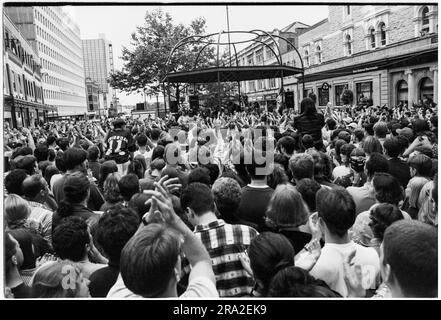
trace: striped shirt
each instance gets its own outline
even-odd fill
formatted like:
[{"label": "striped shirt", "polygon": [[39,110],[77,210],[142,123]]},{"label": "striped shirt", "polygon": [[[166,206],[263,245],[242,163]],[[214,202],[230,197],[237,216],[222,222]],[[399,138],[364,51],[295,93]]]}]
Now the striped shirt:
[{"label": "striped shirt", "polygon": [[31,208],[31,213],[27,220],[35,222],[38,226],[37,232],[46,240],[52,248],[52,218],[53,212],[49,209],[43,204],[36,202],[32,201],[28,201]]},{"label": "striped shirt", "polygon": [[[258,235],[257,231],[249,226],[241,225],[233,225],[225,223],[226,222],[220,219],[205,225],[197,225],[195,228],[195,235],[199,238],[206,248],[211,258],[213,269],[216,279],[216,287],[220,297],[237,297],[249,295],[253,289],[254,281],[252,277],[245,271],[239,258],[239,254],[244,252],[249,246],[252,239]],[[190,272],[189,264],[184,269],[185,274]]]}]

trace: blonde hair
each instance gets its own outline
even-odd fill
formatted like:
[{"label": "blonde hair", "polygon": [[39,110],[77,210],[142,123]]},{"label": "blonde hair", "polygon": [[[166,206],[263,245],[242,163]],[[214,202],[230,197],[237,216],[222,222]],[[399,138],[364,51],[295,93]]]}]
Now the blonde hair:
[{"label": "blonde hair", "polygon": [[5,200],[5,218],[8,223],[17,221],[25,219],[29,216],[31,212],[31,208],[29,204],[26,200],[19,196],[15,194],[9,194]]},{"label": "blonde hair", "polygon": [[284,184],[277,186],[270,200],[266,214],[266,215],[275,225],[280,227],[287,226],[292,226],[296,227],[305,224],[309,216],[309,211],[301,195],[293,185],[289,184]]}]

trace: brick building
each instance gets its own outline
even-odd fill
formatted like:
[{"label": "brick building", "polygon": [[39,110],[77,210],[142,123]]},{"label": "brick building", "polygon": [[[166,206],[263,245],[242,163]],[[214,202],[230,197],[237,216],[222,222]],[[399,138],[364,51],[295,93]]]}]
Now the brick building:
[{"label": "brick building", "polygon": [[[438,79],[437,68],[438,42],[437,5],[431,5],[339,5],[330,5],[328,17],[299,34],[299,48],[305,69],[304,90],[301,85],[297,90],[301,98],[312,92],[316,93],[318,105],[323,106],[330,102],[334,105],[343,105],[340,96],[345,87],[353,91],[355,104],[361,103],[362,98],[366,98],[371,104],[392,106],[402,101],[412,104],[429,97],[437,103],[438,95]],[[323,84],[328,83],[328,89]],[[300,63],[297,58],[296,63]]]}]

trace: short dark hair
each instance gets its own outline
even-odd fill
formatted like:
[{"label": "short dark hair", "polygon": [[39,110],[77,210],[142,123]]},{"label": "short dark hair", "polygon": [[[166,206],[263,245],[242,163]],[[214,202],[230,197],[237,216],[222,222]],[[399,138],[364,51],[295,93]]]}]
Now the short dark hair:
[{"label": "short dark hair", "polygon": [[428,177],[431,175],[433,163],[431,159],[427,156],[423,154],[417,154],[411,157],[410,157],[408,161],[409,167],[413,168],[416,170],[417,174],[423,176]]},{"label": "short dark hair", "polygon": [[327,118],[325,122],[325,123],[327,126],[329,130],[334,130],[336,128],[337,124],[337,122],[332,118]]},{"label": "short dark hair", "polygon": [[404,219],[396,222],[386,229],[384,236],[383,244],[384,264],[389,264],[392,272],[405,296],[410,297],[438,297],[438,242],[437,229],[434,227],[419,221]]},{"label": "short dark hair", "polygon": [[124,283],[129,290],[136,294],[146,297],[154,297],[159,295],[164,292],[173,274],[180,252],[180,245],[181,241],[179,235],[172,229],[164,225],[152,223],[142,227],[130,239],[126,244],[121,252],[120,269]]},{"label": "short dark hair", "polygon": [[60,151],[58,151],[55,157],[55,165],[59,171],[64,172],[66,172],[66,168],[64,158],[64,152]]},{"label": "short dark hair", "polygon": [[314,174],[314,161],[311,155],[307,154],[295,154],[290,158],[289,163],[289,167],[291,171],[294,178],[298,180],[305,178],[313,178]]},{"label": "short dark hair", "polygon": [[364,138],[364,134],[363,130],[359,129],[357,129],[354,131],[354,135],[357,141],[361,142]]},{"label": "short dark hair", "polygon": [[379,172],[389,172],[389,163],[386,157],[383,155],[379,153],[372,153],[369,158],[366,162],[366,167],[367,175],[371,177],[376,173]]},{"label": "short dark hair", "polygon": [[302,113],[309,115],[313,114],[317,112],[315,104],[315,100],[311,98],[314,97],[316,97],[315,94],[312,97],[311,94],[308,98],[304,98],[301,102],[301,104],[300,109]]},{"label": "short dark hair", "polygon": [[49,150],[47,145],[45,144],[38,144],[35,149],[33,154],[36,158],[37,162],[45,161],[48,160],[49,154]]},{"label": "short dark hair", "polygon": [[43,177],[41,175],[35,174],[29,177],[28,177],[23,181],[22,185],[23,195],[29,199],[34,199],[44,187],[44,185],[42,182]]},{"label": "short dark hair", "polygon": [[403,151],[403,147],[397,137],[388,137],[390,138],[386,138],[383,144],[383,147],[385,151],[387,154],[388,155],[393,158],[397,158],[401,153]]},{"label": "short dark hair", "polygon": [[53,135],[49,135],[46,140],[47,145],[49,146],[53,144],[55,141],[56,143],[57,138]]},{"label": "short dark hair", "polygon": [[33,175],[35,172],[36,160],[35,156],[31,155],[27,155],[25,156],[16,158],[14,161],[15,161],[15,168],[18,169],[23,169],[28,173],[26,174]]},{"label": "short dark hair", "polygon": [[8,194],[16,194],[20,196],[24,195],[23,194],[22,182],[26,179],[27,175],[27,174],[26,170],[22,169],[14,169],[9,172],[5,178],[4,182],[6,190],[7,190]]},{"label": "short dark hair", "polygon": [[201,167],[198,167],[190,171],[188,178],[188,184],[190,184],[194,182],[199,182],[205,184],[208,186],[212,185],[211,184],[210,176],[209,174],[209,170],[205,168]]},{"label": "short dark hair", "polygon": [[138,145],[138,146],[143,147],[147,145],[147,140],[148,142],[147,136],[145,134],[141,134],[136,137],[136,141]]},{"label": "short dark hair", "polygon": [[370,154],[375,152],[379,153],[383,153],[383,148],[380,141],[376,137],[372,136],[369,136],[365,138],[362,144],[362,147],[366,154]]},{"label": "short dark hair", "polygon": [[139,183],[139,179],[137,175],[132,173],[129,173],[121,178],[118,183],[119,188],[121,195],[125,201],[129,201],[133,195],[139,192],[140,188]]},{"label": "short dark hair", "polygon": [[278,145],[286,150],[287,153],[291,155],[294,151],[296,146],[296,141],[293,137],[289,136],[285,136],[281,138],[280,138],[278,142]]},{"label": "short dark hair", "polygon": [[60,148],[62,151],[66,151],[68,149],[69,145],[69,139],[66,137],[62,137],[57,139],[57,144]]},{"label": "short dark hair", "polygon": [[98,147],[96,146],[92,146],[87,149],[87,159],[90,161],[96,161],[99,157],[100,151]]},{"label": "short dark hair", "polygon": [[86,246],[90,241],[87,224],[83,218],[71,216],[62,219],[58,225],[55,228],[52,235],[52,242],[55,253],[62,259],[68,259],[75,262],[81,261],[85,257],[86,251]]},{"label": "short dark hair", "polygon": [[331,189],[323,188],[318,191],[316,197],[316,205],[319,217],[321,217],[330,231],[340,237],[344,236],[347,231],[351,228],[355,221],[356,215],[356,209],[354,200],[347,190],[341,187]]},{"label": "short dark hair", "polygon": [[370,212],[371,221],[369,224],[370,227],[374,236],[381,241],[383,240],[385,230],[395,221],[400,220],[404,218],[402,213],[400,209],[395,205],[387,203],[381,203],[373,208]]},{"label": "short dark hair", "polygon": [[214,184],[214,183],[219,176],[220,172],[219,166],[217,164],[213,163],[209,163],[202,166],[202,167],[207,169],[209,173],[210,179],[210,185]]},{"label": "short dark hair", "polygon": [[377,172],[374,176],[372,181],[375,191],[375,195],[377,200],[381,203],[388,203],[396,205],[403,199],[403,190],[401,185],[398,179],[388,173],[381,172]]},{"label": "short dark hair", "polygon": [[316,193],[321,189],[321,185],[319,183],[312,179],[308,178],[304,178],[297,182],[296,187],[311,212],[315,212],[316,210]]},{"label": "short dark hair", "polygon": [[303,135],[302,140],[301,139],[303,147],[306,149],[312,148],[314,145],[314,141],[312,136],[308,134],[304,134],[306,135]]},{"label": "short dark hair", "polygon": [[195,182],[188,185],[183,191],[180,198],[181,202],[181,206],[184,210],[189,207],[199,216],[209,211],[214,211],[214,199],[211,190],[206,184]]},{"label": "short dark hair", "polygon": [[96,226],[95,232],[96,242],[100,245],[111,262],[119,264],[121,252],[123,248],[128,241],[135,233],[139,227],[140,219],[133,209],[119,205],[107,210],[100,218]]},{"label": "short dark hair", "polygon": [[82,164],[87,158],[87,153],[84,149],[76,148],[70,148],[65,151],[63,155],[65,167],[66,167],[66,170],[71,170],[75,168],[77,166]]},{"label": "short dark hair", "polygon": [[158,140],[160,136],[161,132],[161,130],[157,128],[153,128],[151,132],[151,136],[152,140]]}]

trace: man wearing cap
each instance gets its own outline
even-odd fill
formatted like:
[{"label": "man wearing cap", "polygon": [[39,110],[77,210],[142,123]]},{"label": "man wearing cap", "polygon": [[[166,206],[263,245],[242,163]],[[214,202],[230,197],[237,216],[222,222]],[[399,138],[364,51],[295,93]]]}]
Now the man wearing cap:
[{"label": "man wearing cap", "polygon": [[114,129],[109,133],[105,140],[107,146],[107,150],[105,156],[105,161],[113,160],[117,163],[118,171],[121,175],[125,175],[129,164],[129,160],[136,148],[135,142],[132,135],[130,131],[126,130],[126,124],[124,120],[119,118],[113,122]]}]

